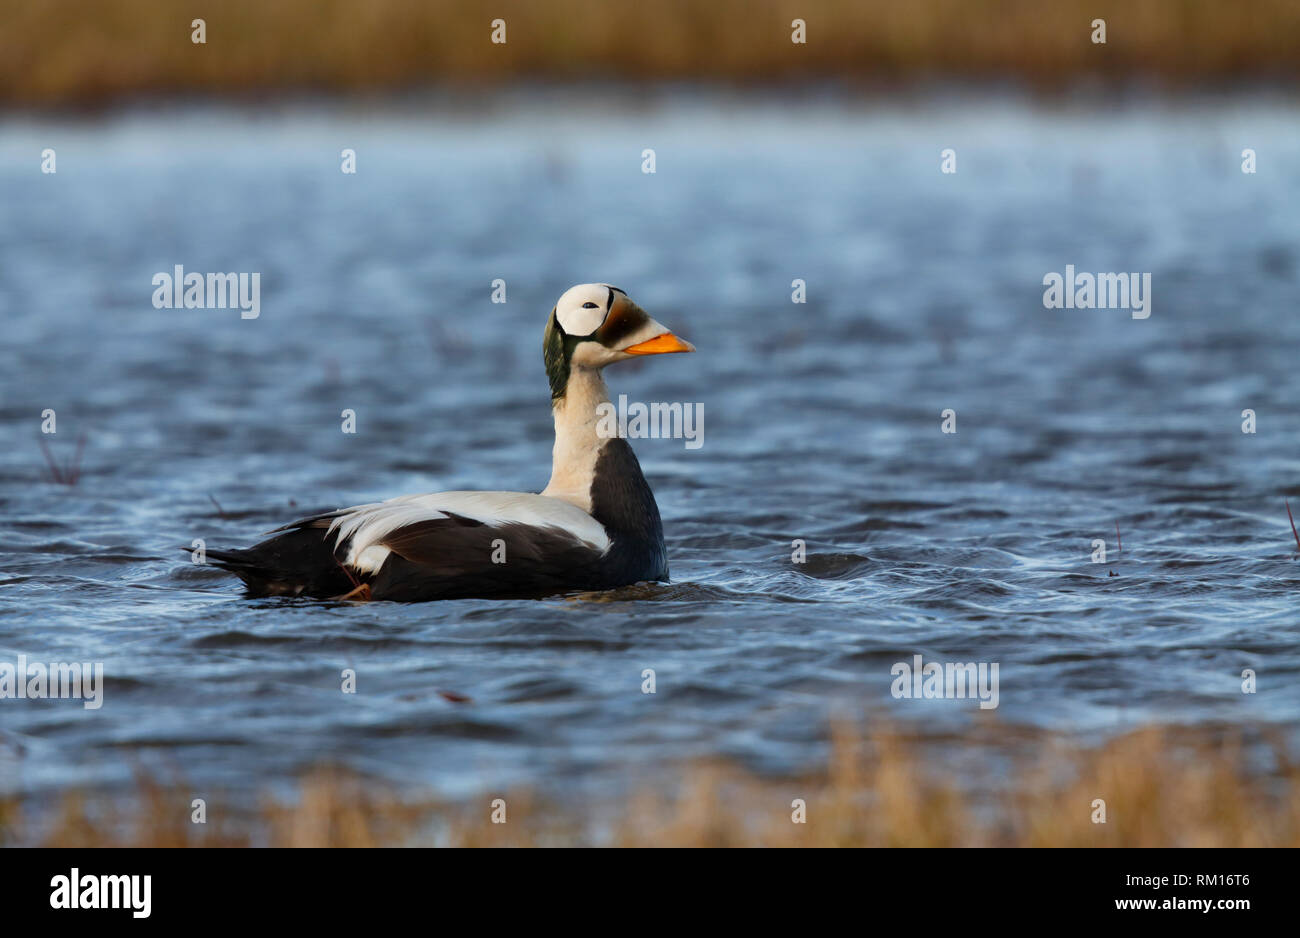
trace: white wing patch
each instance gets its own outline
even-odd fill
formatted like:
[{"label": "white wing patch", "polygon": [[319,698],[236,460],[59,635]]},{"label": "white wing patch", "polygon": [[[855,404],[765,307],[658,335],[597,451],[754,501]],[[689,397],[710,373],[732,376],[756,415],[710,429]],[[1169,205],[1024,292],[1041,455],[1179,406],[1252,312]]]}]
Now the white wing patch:
[{"label": "white wing patch", "polygon": [[453,491],[433,494],[405,496],[349,509],[334,519],[329,528],[337,543],[350,539],[345,564],[361,572],[377,573],[391,551],[380,542],[395,530],[418,522],[447,517],[451,513],[479,521],[490,526],[517,525],[561,528],[602,554],[609,549],[610,539],[603,526],[588,514],[570,503],[542,495],[508,492]]}]

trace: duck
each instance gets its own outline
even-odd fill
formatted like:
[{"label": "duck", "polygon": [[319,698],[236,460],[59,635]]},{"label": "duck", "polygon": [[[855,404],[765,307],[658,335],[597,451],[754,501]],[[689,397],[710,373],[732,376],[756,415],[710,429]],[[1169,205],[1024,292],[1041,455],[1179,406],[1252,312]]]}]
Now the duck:
[{"label": "duck", "polygon": [[282,596],[361,602],[370,601],[418,602],[444,599],[539,598],[573,592],[602,591],[639,583],[668,581],[669,572],[661,518],[654,496],[628,441],[601,428],[598,413],[610,400],[602,371],[611,364],[645,356],[696,351],[695,347],[649,316],[621,289],[603,282],[575,285],[561,295],[549,315],[543,338],[543,359],[549,383],[555,435],[550,481],[539,494],[502,491],[453,491],[403,496],[306,517],[270,531],[270,537],[246,549],[207,549],[207,561],[241,579],[249,597]]}]

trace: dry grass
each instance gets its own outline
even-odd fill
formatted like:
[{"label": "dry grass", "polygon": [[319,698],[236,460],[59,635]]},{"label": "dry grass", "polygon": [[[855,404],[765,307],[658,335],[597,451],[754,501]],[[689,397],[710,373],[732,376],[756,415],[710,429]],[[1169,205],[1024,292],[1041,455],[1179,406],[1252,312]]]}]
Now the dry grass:
[{"label": "dry grass", "polygon": [[44,436],[39,437],[39,443],[49,471],[50,479],[53,483],[76,488],[82,473],[82,459],[85,448],[86,438],[83,433],[78,438],[74,455],[61,465],[54,456]]},{"label": "dry grass", "polygon": [[[998,846],[1227,847],[1300,846],[1300,773],[1276,741],[1267,745],[1275,766],[1266,773],[1247,771],[1246,749],[1214,732],[1150,728],[1121,737],[1097,748],[1075,748],[1060,736],[1033,734],[1013,738],[995,727],[936,754],[935,746],[889,732],[874,732],[863,738],[840,732],[828,770],[801,780],[767,781],[720,764],[693,767],[668,791],[646,791],[619,803],[583,807],[543,801],[523,792],[505,793],[507,824],[489,822],[491,795],[471,804],[399,797],[381,785],[328,769],[305,778],[293,803],[272,800],[234,812],[210,803],[206,826],[189,823],[191,792],[181,786],[159,787],[145,780],[127,801],[72,795],[43,812],[11,800],[0,803],[0,843],[57,846],[369,846],[392,845],[512,846],[589,845],[644,846]],[[951,776],[955,764],[969,765],[975,760],[1010,758],[1012,789],[975,797],[963,793]],[[807,824],[791,823],[793,799],[806,801]],[[1107,823],[1092,823],[1093,800],[1106,801]]]},{"label": "dry grass", "polygon": [[[41,106],[93,104],[132,94],[250,94],[281,91],[360,92],[418,87],[446,80],[491,81],[530,77],[557,79],[716,79],[741,81],[831,77],[888,79],[932,75],[1018,76],[1036,83],[1059,83],[1081,74],[1120,77],[1149,73],[1176,81],[1293,77],[1300,69],[1300,5],[1291,0],[1259,0],[1238,4],[1214,0],[881,0],[376,0],[227,0],[195,6],[167,0],[0,0],[0,103]],[[207,44],[190,43],[190,21],[200,15],[207,21]],[[808,23],[807,45],[790,43],[791,21],[798,16]],[[1107,19],[1107,44],[1092,44],[1090,23],[1096,18]],[[490,43],[490,22],[506,18],[508,43]]]}]

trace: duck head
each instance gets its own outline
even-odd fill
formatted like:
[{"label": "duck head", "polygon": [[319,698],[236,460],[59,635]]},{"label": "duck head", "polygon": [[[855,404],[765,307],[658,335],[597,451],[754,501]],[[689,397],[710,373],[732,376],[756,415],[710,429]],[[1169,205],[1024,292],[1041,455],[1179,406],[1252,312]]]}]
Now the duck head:
[{"label": "duck head", "polygon": [[678,337],[651,317],[627,296],[625,290],[606,284],[582,284],[570,288],[560,297],[549,318],[544,337],[544,356],[553,401],[563,397],[573,369],[599,370],[607,365],[638,356],[695,351],[692,345]]}]

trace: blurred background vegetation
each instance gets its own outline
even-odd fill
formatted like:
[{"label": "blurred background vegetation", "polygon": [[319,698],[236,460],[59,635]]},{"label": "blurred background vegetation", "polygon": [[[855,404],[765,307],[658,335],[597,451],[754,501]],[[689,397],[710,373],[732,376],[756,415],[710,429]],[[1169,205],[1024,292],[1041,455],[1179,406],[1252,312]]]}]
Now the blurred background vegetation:
[{"label": "blurred background vegetation", "polygon": [[[0,105],[92,107],[130,96],[213,95],[249,97],[278,93],[363,93],[414,89],[442,82],[498,83],[516,79],[575,80],[705,80],[737,82],[838,79],[875,83],[934,78],[1012,79],[1047,89],[1090,77],[1108,81],[1146,78],[1179,86],[1246,80],[1286,83],[1300,71],[1300,4],[1294,0],[889,0],[283,0],[237,0],[184,4],[162,0],[0,0]],[[206,45],[191,43],[191,21],[198,16],[206,21]],[[791,22],[798,17],[807,23],[807,44],[791,43]],[[491,21],[507,20],[507,43],[491,43]],[[1106,19],[1106,45],[1093,44],[1091,22]]]},{"label": "blurred background vegetation", "polygon": [[[375,779],[324,766],[301,778],[296,797],[263,797],[251,811],[248,798],[212,798],[206,824],[191,823],[193,788],[179,781],[163,783],[142,775],[135,791],[121,794],[70,792],[43,804],[34,799],[0,798],[0,846],[100,847],[275,846],[304,847],[440,846],[837,847],[1300,847],[1300,771],[1280,740],[1246,739],[1239,732],[1152,726],[1088,748],[1055,734],[1013,729],[990,720],[960,744],[967,754],[1010,760],[1012,785],[987,788],[981,798],[958,788],[923,741],[879,726],[863,733],[845,724],[837,728],[827,769],[796,779],[759,778],[718,760],[683,767],[679,780],[665,789],[641,791],[612,806],[550,802],[525,788],[460,803],[397,792]],[[491,798],[507,800],[508,824],[490,824]],[[1252,774],[1246,766],[1263,746],[1274,771]],[[805,823],[791,822],[795,798],[806,803]],[[1103,822],[1097,799],[1106,802]]]}]

